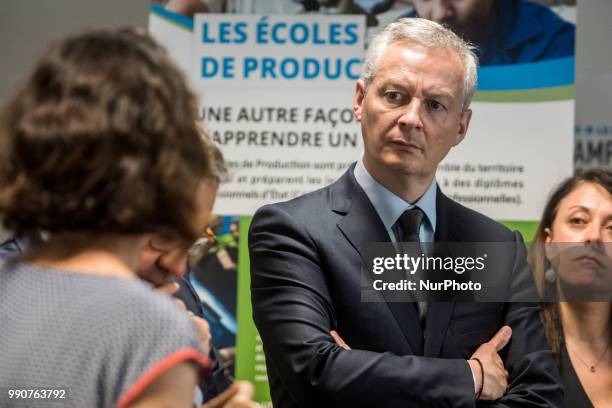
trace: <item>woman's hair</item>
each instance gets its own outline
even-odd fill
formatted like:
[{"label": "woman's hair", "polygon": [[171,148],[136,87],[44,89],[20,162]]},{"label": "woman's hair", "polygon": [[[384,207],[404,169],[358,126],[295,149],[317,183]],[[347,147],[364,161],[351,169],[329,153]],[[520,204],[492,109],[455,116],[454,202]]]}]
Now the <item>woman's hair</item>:
[{"label": "woman's hair", "polygon": [[189,240],[197,237],[202,226],[192,225],[197,210],[195,192],[201,182],[215,179],[207,148],[196,124],[197,103],[184,78],[165,50],[146,34],[132,29],[108,30],[99,29],[69,37],[51,47],[34,68],[33,73],[0,113],[0,216],[5,226],[17,232],[36,229],[52,232],[169,233]]},{"label": "woman's hair", "polygon": [[[544,209],[542,217],[534,238],[530,253],[530,262],[533,268],[537,288],[541,296],[550,299],[552,292],[556,290],[556,285],[545,280],[545,273],[551,266],[545,254],[545,240],[547,235],[545,230],[551,228],[558,212],[561,201],[581,184],[587,182],[599,185],[612,194],[612,171],[608,169],[597,168],[579,172],[562,182],[552,193]],[[562,330],[560,320],[560,313],[557,303],[546,302],[541,305],[541,316],[544,324],[546,337],[559,357],[560,347],[560,339]]]}]

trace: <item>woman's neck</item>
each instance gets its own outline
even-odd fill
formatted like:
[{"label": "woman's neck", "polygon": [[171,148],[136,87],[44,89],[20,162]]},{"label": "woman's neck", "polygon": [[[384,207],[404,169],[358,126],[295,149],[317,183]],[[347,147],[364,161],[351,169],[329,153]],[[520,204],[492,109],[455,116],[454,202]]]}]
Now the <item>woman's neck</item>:
[{"label": "woman's neck", "polygon": [[47,241],[37,246],[25,254],[22,259],[37,266],[54,268],[79,273],[130,278],[135,277],[139,258],[144,245],[149,237],[142,235],[108,234],[61,233],[52,235]]},{"label": "woman's neck", "polygon": [[560,302],[560,307],[561,317],[565,338],[573,341],[594,346],[606,346],[610,340],[610,336],[612,336],[611,318],[612,310],[611,304],[607,302]]}]

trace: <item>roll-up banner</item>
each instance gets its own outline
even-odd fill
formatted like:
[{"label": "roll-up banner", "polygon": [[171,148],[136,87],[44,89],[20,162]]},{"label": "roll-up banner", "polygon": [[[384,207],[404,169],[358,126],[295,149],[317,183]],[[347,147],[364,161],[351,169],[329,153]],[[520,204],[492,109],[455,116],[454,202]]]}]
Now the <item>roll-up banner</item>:
[{"label": "roll-up banner", "polygon": [[[361,72],[365,49],[372,35],[394,19],[415,14],[405,2],[350,1],[351,6],[315,6],[309,1],[214,1],[206,9],[223,13],[180,13],[163,1],[151,5],[149,29],[169,50],[188,77],[201,101],[199,115],[208,133],[222,150],[230,173],[228,180],[221,185],[214,212],[225,215],[215,220],[220,243],[192,269],[191,278],[202,298],[211,324],[214,344],[236,377],[254,382],[257,402],[271,406],[262,344],[251,318],[248,249],[246,238],[251,215],[263,204],[287,200],[330,184],[361,156],[363,148],[360,129],[351,109],[355,83]],[[495,27],[494,48],[480,50],[487,58],[480,67],[477,92],[471,107],[473,114],[466,140],[452,151],[438,168],[437,183],[450,198],[519,230],[529,242],[550,189],[573,171],[574,137],[574,6],[562,6],[546,10],[546,24],[536,24],[525,10]],[[516,50],[535,41],[541,49]]]}]

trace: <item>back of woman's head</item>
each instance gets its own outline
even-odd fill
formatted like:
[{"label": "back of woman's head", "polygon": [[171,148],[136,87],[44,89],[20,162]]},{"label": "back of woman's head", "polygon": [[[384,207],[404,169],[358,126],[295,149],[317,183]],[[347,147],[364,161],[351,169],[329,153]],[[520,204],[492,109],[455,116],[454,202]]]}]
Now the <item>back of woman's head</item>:
[{"label": "back of woman's head", "polygon": [[129,233],[160,232],[176,234],[190,240],[199,233],[192,220],[196,209],[195,192],[202,181],[213,178],[207,153],[196,124],[196,101],[179,70],[170,60],[166,52],[147,35],[130,29],[116,30],[97,30],[70,37],[51,47],[38,63],[30,77],[3,109],[0,118],[0,213],[6,227],[18,231],[37,229],[51,231]]}]

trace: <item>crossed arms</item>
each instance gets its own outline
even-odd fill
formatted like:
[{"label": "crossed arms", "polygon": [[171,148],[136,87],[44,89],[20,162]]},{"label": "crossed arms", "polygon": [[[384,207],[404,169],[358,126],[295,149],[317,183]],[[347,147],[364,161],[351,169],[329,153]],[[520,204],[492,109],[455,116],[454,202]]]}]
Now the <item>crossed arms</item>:
[{"label": "crossed arms", "polygon": [[[276,407],[299,406],[403,407],[436,406],[473,407],[476,403],[472,373],[465,357],[434,358],[400,354],[358,344],[351,351],[339,346],[329,332],[338,329],[338,310],[347,305],[337,305],[339,295],[332,287],[336,277],[328,267],[333,264],[333,253],[325,251],[323,237],[316,237],[318,225],[316,220],[309,226],[279,205],[263,207],[254,217],[249,236],[253,311],[255,322],[263,339]],[[509,389],[500,400],[488,402],[486,406],[505,407],[543,407],[560,406],[563,397],[553,356],[544,339],[536,305],[514,303],[507,306],[503,323],[514,329],[512,340],[502,358],[509,375]],[[354,306],[353,320],[364,320],[363,324],[380,324],[379,337],[393,336],[382,321],[366,321],[360,312],[364,310],[357,297]]]}]

